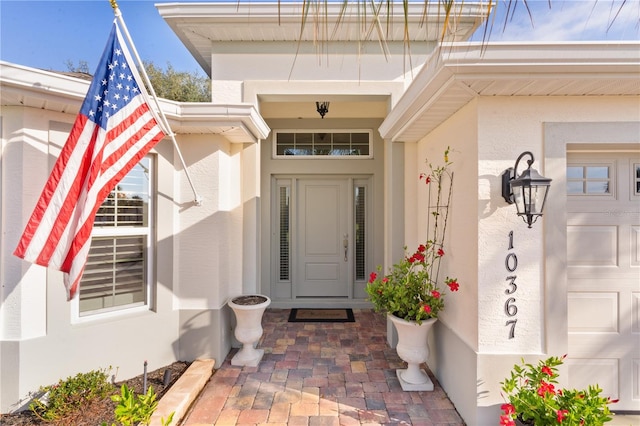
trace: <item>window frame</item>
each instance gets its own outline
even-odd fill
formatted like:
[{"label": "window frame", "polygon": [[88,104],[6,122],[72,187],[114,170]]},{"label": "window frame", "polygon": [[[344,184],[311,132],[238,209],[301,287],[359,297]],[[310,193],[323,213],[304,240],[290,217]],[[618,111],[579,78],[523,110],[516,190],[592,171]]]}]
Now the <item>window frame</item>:
[{"label": "window frame", "polygon": [[[273,131],[272,140],[272,159],[283,160],[360,160],[373,159],[373,129],[279,129]],[[348,134],[365,133],[368,135],[368,155],[288,155],[278,154],[278,134],[309,134],[313,135],[319,133],[331,134],[350,133]]]},{"label": "window frame", "polygon": [[[583,198],[594,197],[599,199],[606,198],[611,198],[615,199],[617,196],[617,169],[615,161],[606,161],[575,161],[567,162],[566,169],[566,179],[567,185],[565,189],[566,195],[569,197]],[[609,176],[607,180],[610,189],[608,193],[586,192],[585,185],[590,182],[604,182],[606,179],[590,179],[583,174],[582,179],[573,178],[569,178],[568,169],[571,167],[580,167],[584,169],[591,167],[607,167],[608,169]],[[579,181],[583,183],[583,192],[577,193],[570,192],[568,186],[570,182],[577,182]]]},{"label": "window frame", "polygon": [[106,319],[137,313],[152,311],[154,302],[155,262],[156,232],[155,228],[156,218],[156,194],[157,178],[156,155],[148,154],[143,158],[148,160],[148,171],[149,175],[148,186],[147,226],[138,227],[134,226],[98,226],[94,225],[92,229],[91,238],[98,237],[120,237],[139,236],[146,237],[145,258],[145,269],[146,277],[144,301],[84,312],[80,312],[80,302],[81,286],[77,295],[72,301],[72,323],[80,323]]}]

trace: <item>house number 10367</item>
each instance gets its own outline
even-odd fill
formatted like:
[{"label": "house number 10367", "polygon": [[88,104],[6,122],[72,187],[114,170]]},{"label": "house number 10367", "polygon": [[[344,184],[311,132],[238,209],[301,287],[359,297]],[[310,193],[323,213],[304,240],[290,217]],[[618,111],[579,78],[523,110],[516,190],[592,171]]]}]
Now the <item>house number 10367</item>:
[{"label": "house number 10367", "polygon": [[509,332],[509,339],[513,339],[515,336],[515,328],[518,320],[515,317],[518,311],[516,304],[516,300],[513,296],[517,290],[516,280],[517,276],[513,274],[516,270],[518,265],[517,256],[512,250],[514,249],[513,240],[513,231],[510,231],[509,236],[509,251],[505,259],[505,267],[509,274],[506,278],[508,287],[505,291],[505,295],[509,296],[505,302],[504,307],[505,314],[509,318],[504,325],[510,327]]}]

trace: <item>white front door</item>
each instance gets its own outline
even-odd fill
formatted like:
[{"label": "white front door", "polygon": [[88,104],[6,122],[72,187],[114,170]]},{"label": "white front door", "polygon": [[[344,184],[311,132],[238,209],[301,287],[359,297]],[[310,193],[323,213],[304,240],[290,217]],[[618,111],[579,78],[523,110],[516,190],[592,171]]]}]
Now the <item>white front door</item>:
[{"label": "white front door", "polygon": [[352,264],[350,244],[350,231],[353,227],[350,218],[350,202],[349,179],[318,179],[298,179],[296,189],[297,228],[294,233],[297,239],[297,252],[295,257],[296,267],[294,287],[295,297],[349,297]]},{"label": "white front door", "polygon": [[567,168],[568,225],[567,232],[569,357],[567,361],[570,387],[583,388],[590,384],[599,384],[605,395],[621,401],[610,407],[615,410],[640,410],[640,155],[636,153],[569,153]]}]

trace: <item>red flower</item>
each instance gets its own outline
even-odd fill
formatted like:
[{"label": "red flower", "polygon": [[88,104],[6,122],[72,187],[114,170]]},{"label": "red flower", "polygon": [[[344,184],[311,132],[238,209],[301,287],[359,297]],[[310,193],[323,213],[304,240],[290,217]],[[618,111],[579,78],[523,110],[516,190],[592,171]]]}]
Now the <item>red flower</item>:
[{"label": "red flower", "polygon": [[410,256],[412,257],[407,258],[407,261],[411,264],[413,264],[416,260],[415,255]]},{"label": "red flower", "polygon": [[451,280],[446,283],[449,287],[452,292],[458,291],[459,287],[459,285],[457,281],[455,280]]},{"label": "red flower", "polygon": [[558,423],[562,423],[563,419],[565,418],[568,413],[568,410],[558,410],[557,413],[557,419]]},{"label": "red flower", "polygon": [[505,414],[500,417],[500,426],[515,426],[515,423],[513,419],[509,416]]},{"label": "red flower", "polygon": [[387,283],[389,281],[387,277],[384,277],[382,280],[383,283]]},{"label": "red flower", "polygon": [[425,184],[429,184],[431,182],[431,178],[430,176],[425,174],[426,173],[421,173],[419,178],[421,181],[424,177],[425,181]]},{"label": "red flower", "polygon": [[418,252],[422,253],[426,251],[426,246],[424,244],[420,244],[417,250]]},{"label": "red flower", "polygon": [[556,392],[553,384],[545,382],[546,381],[541,380],[541,382],[540,386],[537,391],[538,395],[544,398],[547,393],[554,395],[555,395]]},{"label": "red flower", "polygon": [[549,376],[553,376],[553,372],[551,368],[545,365],[545,366],[542,367],[541,371]]},{"label": "red flower", "polygon": [[423,306],[422,304],[422,309],[425,313],[430,314],[431,312],[431,307],[429,305],[425,304]]},{"label": "red flower", "polygon": [[425,258],[425,255],[419,252],[417,252],[411,257],[415,260],[413,261],[424,262]]},{"label": "red flower", "polygon": [[432,296],[437,299],[438,298],[440,297],[440,293],[438,291],[434,290],[431,293]]},{"label": "red flower", "polygon": [[373,272],[370,274],[369,283],[373,283],[376,279],[377,278],[377,274],[374,272]]},{"label": "red flower", "polygon": [[515,408],[512,404],[506,403],[501,405],[501,409],[506,415],[510,415],[515,413]]},{"label": "red flower", "polygon": [[438,248],[437,255],[440,257],[444,256],[444,254],[445,254],[443,249],[441,247],[439,250]]}]

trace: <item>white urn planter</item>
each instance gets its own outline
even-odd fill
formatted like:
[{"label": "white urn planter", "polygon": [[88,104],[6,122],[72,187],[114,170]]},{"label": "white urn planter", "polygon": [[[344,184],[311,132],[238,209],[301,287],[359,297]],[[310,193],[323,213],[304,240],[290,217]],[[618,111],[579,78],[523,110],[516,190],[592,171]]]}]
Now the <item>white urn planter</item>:
[{"label": "white urn planter", "polygon": [[430,352],[428,344],[428,336],[433,325],[437,320],[437,318],[432,318],[424,321],[420,324],[412,321],[408,321],[388,314],[398,333],[398,342],[396,348],[399,357],[408,364],[407,369],[397,369],[396,373],[401,385],[402,389],[406,391],[434,391],[434,386],[426,371],[419,366],[423,363],[427,361]]},{"label": "white urn planter", "polygon": [[230,299],[227,303],[229,307],[233,310],[236,320],[235,337],[244,346],[232,357],[231,364],[235,366],[250,366],[257,367],[262,358],[264,353],[264,349],[256,349],[256,345],[260,339],[263,333],[262,323],[262,317],[266,308],[270,305],[271,301],[269,297],[262,295],[242,295]]}]

